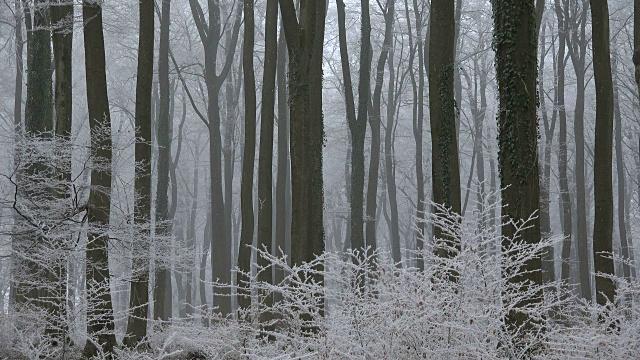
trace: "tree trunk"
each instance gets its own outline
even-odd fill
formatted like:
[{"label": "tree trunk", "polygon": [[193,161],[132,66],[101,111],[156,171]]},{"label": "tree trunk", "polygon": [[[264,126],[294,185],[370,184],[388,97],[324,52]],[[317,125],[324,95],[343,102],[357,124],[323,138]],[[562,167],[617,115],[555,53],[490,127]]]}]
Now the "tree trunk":
[{"label": "tree trunk", "polygon": [[156,262],[154,296],[154,320],[168,321],[172,315],[172,288],[170,262],[166,257],[170,253],[169,238],[172,233],[172,219],[169,213],[168,193],[169,189],[169,175],[172,157],[171,147],[172,135],[171,121],[169,110],[170,101],[168,56],[170,16],[170,0],[163,0],[162,6],[159,63],[159,90],[160,94],[157,130],[158,150],[157,171],[158,177],[156,191],[156,236],[160,238],[156,243]]},{"label": "tree trunk", "polygon": [[[287,185],[289,173],[289,120],[287,106],[286,69],[287,55],[286,44],[283,31],[281,26],[278,44],[277,65],[277,70],[278,131],[276,195],[276,228],[275,232],[276,252],[278,258],[284,254],[290,255],[287,248],[286,241],[287,235],[292,230],[286,225],[290,223],[288,216],[290,205],[287,201],[287,192],[289,189]],[[274,284],[280,284],[284,279],[286,275],[282,268],[276,268],[274,275]],[[279,299],[279,295],[277,292],[275,301]],[[290,261],[290,256],[286,257]]]},{"label": "tree trunk", "polygon": [[210,209],[207,212],[207,217],[203,237],[203,248],[199,271],[199,289],[201,308],[201,313],[203,317],[203,326],[208,327],[209,325],[209,317],[206,290],[206,270],[207,256],[210,250],[212,235],[211,237],[212,229],[212,213]]},{"label": "tree trunk", "polygon": [[560,5],[560,0],[555,0],[555,8],[558,24],[558,39],[559,43],[557,59],[557,95],[556,106],[559,112],[559,148],[558,161],[561,213],[563,235],[561,279],[565,282],[565,285],[570,285],[571,277],[571,254],[572,232],[573,225],[572,220],[572,209],[567,171],[568,164],[567,153],[567,124],[565,104],[565,69],[566,65],[565,58],[566,34],[567,28],[562,9]]},{"label": "tree trunk", "polygon": [[416,212],[417,222],[416,245],[418,253],[417,257],[417,266],[420,271],[424,271],[424,265],[423,250],[425,245],[426,233],[425,184],[423,164],[423,134],[424,112],[424,79],[426,70],[428,75],[428,62],[430,31],[427,25],[427,34],[422,42],[422,23],[423,25],[422,13],[419,9],[418,4],[418,0],[413,1],[415,16],[417,40],[418,68],[418,80],[417,91],[414,92],[414,102],[417,103],[415,111],[412,129],[416,145],[415,156],[417,196]]},{"label": "tree trunk", "polygon": [[[195,302],[192,298],[192,288],[193,274],[192,270],[197,262],[195,258],[196,230],[196,221],[198,206],[199,182],[199,168],[198,164],[200,156],[200,151],[196,151],[194,162],[193,185],[193,195],[189,218],[189,222],[187,230],[187,250],[191,255],[185,266],[187,270],[186,279],[186,311],[187,315],[193,315]],[[198,140],[195,145],[199,149],[200,136],[198,136]],[[204,254],[203,258],[206,262],[206,257]],[[205,237],[203,242],[207,242]],[[204,302],[206,304],[206,298]]]},{"label": "tree trunk", "polygon": [[[382,88],[384,80],[384,70],[392,43],[393,33],[393,26],[395,18],[394,12],[395,8],[394,1],[388,0],[385,7],[384,17],[385,21],[385,31],[382,49],[376,67],[376,78],[372,101],[372,114],[369,118],[369,122],[371,129],[371,151],[367,192],[366,203],[366,241],[365,246],[374,252],[377,248],[377,237],[376,233],[377,221],[377,201],[379,169],[381,145],[380,137],[381,117],[381,102]],[[352,245],[354,235],[352,232]],[[352,157],[356,154],[353,151]],[[352,194],[354,190],[352,187]]]},{"label": "tree trunk", "polygon": [[584,142],[585,137],[584,128],[585,84],[585,63],[587,40],[585,31],[588,9],[588,4],[587,0],[582,0],[582,9],[578,9],[577,2],[570,4],[564,1],[565,25],[568,35],[567,42],[576,77],[576,98],[574,114],[574,134],[576,151],[575,172],[576,194],[576,238],[578,246],[578,258],[580,285],[583,298],[591,302],[591,273],[589,265],[589,241],[587,231],[587,217]]},{"label": "tree trunk", "polygon": [[593,33],[593,62],[596,93],[596,110],[594,176],[595,215],[593,237],[594,241],[593,252],[596,277],[596,298],[598,304],[605,305],[609,302],[613,302],[615,295],[615,285],[612,279],[597,274],[614,276],[614,262],[612,257],[613,217],[612,163],[613,121],[613,109],[614,103],[612,77],[610,57],[609,19],[608,2],[604,0],[591,0],[591,9]]},{"label": "tree trunk", "polygon": [[386,188],[389,201],[390,213],[390,224],[389,228],[390,232],[390,243],[392,260],[397,267],[401,267],[400,241],[397,196],[395,173],[394,144],[394,124],[395,122],[394,115],[396,108],[397,97],[394,90],[396,85],[394,64],[393,60],[393,48],[391,48],[388,64],[389,72],[389,78],[387,102],[387,118],[385,136],[385,146],[384,150],[385,158]]},{"label": "tree trunk", "polygon": [[[72,72],[73,2],[62,1],[51,8],[51,22],[54,27],[52,35],[55,75],[55,92],[54,96],[55,112],[55,133],[57,137],[65,141],[69,141],[71,137],[72,113]],[[67,333],[66,317],[67,267],[68,251],[64,250],[66,243],[70,238],[55,243],[56,252],[63,251],[55,264],[51,264],[53,270],[51,274],[54,285],[53,290],[51,308],[54,321],[49,332],[54,334],[59,339],[66,341]],[[63,168],[59,173],[59,178],[63,183],[67,184],[58,195],[62,199],[69,199],[72,190],[67,187],[71,182],[71,150],[65,147]],[[22,84],[20,80],[20,92],[22,89]]]},{"label": "tree trunk", "polygon": [[[134,347],[146,337],[149,294],[148,288],[149,276],[149,247],[151,203],[151,104],[153,73],[154,32],[154,3],[150,0],[140,1],[139,10],[140,29],[138,55],[135,118],[136,133],[135,150],[135,185],[134,220],[140,231],[134,239],[132,246],[133,252],[132,279],[130,287],[129,313],[127,328],[127,336],[124,341],[127,346]],[[160,87],[163,94],[164,86],[168,86],[168,76],[165,84],[161,75]],[[165,97],[166,106],[162,106],[161,114],[166,107],[168,117],[168,101]],[[165,0],[163,6],[170,3]],[[168,58],[166,65],[168,71]]]},{"label": "tree trunk", "polygon": [[[640,96],[640,0],[634,0],[634,33],[633,40],[634,52],[633,59],[635,79],[638,90]],[[632,256],[634,256],[634,247],[630,246]],[[640,152],[640,135],[639,137],[639,154]],[[639,191],[640,194],[640,181],[638,181]],[[638,106],[638,102],[636,100],[636,106]],[[636,267],[634,262],[634,272]]]},{"label": "tree trunk", "polygon": [[225,208],[222,187],[221,122],[219,100],[220,90],[231,68],[234,57],[241,21],[242,10],[238,6],[233,24],[229,41],[224,47],[226,51],[222,67],[218,74],[218,53],[221,47],[221,23],[222,17],[220,4],[217,0],[208,2],[208,24],[205,20],[204,13],[197,0],[189,0],[191,10],[205,53],[205,69],[204,74],[207,97],[207,118],[205,122],[208,127],[210,139],[209,143],[210,179],[211,195],[212,227],[217,230],[211,232],[212,239],[211,252],[213,291],[214,297],[213,302],[218,312],[225,316],[231,314],[231,294],[230,290],[231,278],[231,240],[228,236],[224,214]]},{"label": "tree trunk", "polygon": [[[17,174],[16,182],[21,182],[19,170],[21,148],[20,143],[23,135],[22,116],[23,77],[24,66],[23,61],[23,46],[22,23],[22,15],[23,11],[20,0],[15,0],[15,5],[16,47],[16,72],[14,102],[14,139],[15,139],[13,159],[13,167]],[[19,282],[10,282],[9,307],[12,310],[15,304],[17,287],[20,286]],[[19,261],[12,259],[11,276],[14,281],[19,279],[19,275],[15,272],[19,266]],[[12,251],[18,249],[21,244],[18,236],[14,235],[11,238],[11,245]],[[20,220],[18,214],[14,213],[14,222],[17,224]]]},{"label": "tree trunk", "polygon": [[[323,45],[325,29],[326,0],[311,0],[300,3],[300,20],[297,20],[296,11],[293,0],[279,0],[289,55],[289,97],[291,125],[290,131],[292,195],[291,259],[294,266],[313,260],[324,251],[322,152],[324,137],[324,129],[322,107],[322,83]],[[319,274],[313,277],[317,284],[323,284],[323,277]],[[317,270],[322,270],[324,266],[320,263]]]},{"label": "tree trunk", "polygon": [[364,167],[364,142],[370,96],[371,50],[371,42],[370,38],[371,28],[368,0],[361,0],[361,26],[359,83],[358,88],[358,111],[357,118],[355,108],[346,38],[345,13],[345,6],[342,0],[337,1],[339,25],[339,35],[342,67],[345,91],[345,100],[347,112],[347,122],[350,130],[351,156],[351,173],[349,181],[350,225],[349,231],[350,245],[353,249],[361,251],[365,246],[363,230],[364,220],[363,216],[364,204],[364,178],[365,174]]},{"label": "tree trunk", "polygon": [[[275,89],[277,60],[278,10],[278,0],[267,0],[265,26],[265,47],[264,68],[262,86],[260,143],[258,179],[258,198],[259,202],[258,217],[257,247],[274,255],[278,254],[272,252],[273,242],[273,161]],[[256,260],[259,268],[265,268],[269,270],[258,272],[258,281],[269,284],[273,284],[273,278],[269,260],[263,256],[258,256]],[[269,312],[263,312],[260,321],[265,322],[272,320],[273,314]],[[270,308],[273,303],[273,296],[267,296],[264,300],[264,305]]]},{"label": "tree trunk", "polygon": [[[623,260],[623,277],[631,281],[631,269],[628,262],[631,258],[626,224],[625,222],[626,192],[626,185],[624,161],[624,154],[622,144],[622,118],[620,110],[619,95],[619,90],[616,77],[613,77],[613,108],[615,124],[615,139],[617,179],[617,191],[618,205],[617,209],[618,225],[618,231],[620,239],[621,249],[621,256]],[[614,51],[613,58],[613,68],[615,72],[617,62],[617,52]]]},{"label": "tree trunk", "polygon": [[[518,233],[518,240],[528,244],[540,243],[541,238],[539,217],[531,218],[536,215],[540,207],[540,197],[538,159],[536,97],[537,66],[534,5],[532,0],[520,0],[513,2],[495,0],[492,2],[495,28],[493,41],[496,54],[496,74],[500,105],[498,117],[499,164],[502,190],[503,218],[502,234],[504,238],[502,246],[506,250],[511,247],[510,240],[514,240],[516,228],[511,222],[519,225],[527,221],[528,228]],[[523,282],[529,282],[535,285],[541,285],[541,258],[533,258],[523,264],[509,279],[515,287],[520,287]],[[520,326],[531,327],[531,319],[524,313],[512,309],[507,315],[507,323],[515,329]],[[516,306],[524,306],[541,301],[540,294],[523,300]],[[514,75],[522,81],[512,81]]]},{"label": "tree trunk", "polygon": [[[429,65],[429,96],[431,127],[432,151],[432,173],[433,199],[436,204],[444,206],[457,215],[461,214],[461,200],[460,177],[456,125],[456,109],[454,94],[454,63],[455,37],[454,2],[447,0],[432,0],[430,18]],[[454,257],[460,246],[459,239],[447,237],[440,227],[435,226],[434,237],[434,250],[439,257]]]},{"label": "tree trunk", "polygon": [[245,122],[244,133],[244,147],[242,161],[241,204],[242,224],[238,263],[240,272],[237,279],[238,289],[244,288],[243,294],[238,296],[238,303],[240,308],[248,310],[251,304],[251,291],[250,286],[252,247],[254,236],[253,189],[256,141],[256,93],[253,58],[254,54],[254,36],[255,28],[253,0],[244,0],[244,33],[242,58],[244,77],[244,118]]},{"label": "tree trunk", "polygon": [[110,210],[112,144],[111,137],[111,125],[105,67],[105,52],[102,19],[102,7],[100,3],[84,0],[83,4],[84,38],[88,113],[91,133],[91,145],[94,157],[91,175],[91,186],[89,195],[87,217],[89,227],[86,254],[86,275],[85,279],[87,296],[87,335],[93,338],[87,340],[84,350],[85,357],[97,356],[99,345],[108,355],[116,344],[112,303],[110,289],[110,277],[108,255],[108,234],[106,230],[109,224]]},{"label": "tree trunk", "polygon": [[[550,125],[549,122],[545,99],[544,84],[544,73],[546,53],[546,26],[543,26],[540,36],[540,57],[538,90],[540,106],[543,120],[545,137],[544,151],[540,166],[543,170],[540,182],[540,192],[541,196],[540,203],[540,214],[541,234],[546,240],[552,236],[550,213],[550,192],[551,170],[551,150],[556,121],[556,112],[554,109]],[[549,284],[555,281],[554,247],[549,245],[543,250],[542,257],[542,276],[544,284]]]}]

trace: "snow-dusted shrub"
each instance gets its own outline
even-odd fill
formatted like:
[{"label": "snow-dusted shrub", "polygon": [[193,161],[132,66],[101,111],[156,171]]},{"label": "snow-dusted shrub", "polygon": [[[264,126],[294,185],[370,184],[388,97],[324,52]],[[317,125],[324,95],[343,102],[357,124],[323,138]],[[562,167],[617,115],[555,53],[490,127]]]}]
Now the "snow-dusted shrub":
[{"label": "snow-dusted shrub", "polygon": [[[252,280],[254,299],[260,300],[249,312],[250,321],[211,319],[211,328],[202,328],[197,321],[177,321],[150,336],[152,350],[147,354],[150,359],[161,359],[170,355],[181,358],[234,359],[507,359],[538,358],[542,359],[595,358],[603,359],[634,358],[640,345],[637,335],[640,330],[637,298],[639,287],[637,283],[620,282],[619,287],[619,306],[608,312],[599,306],[583,304],[557,283],[545,285],[514,284],[505,275],[517,276],[521,265],[558,239],[534,245],[523,244],[516,239],[503,239],[495,229],[487,226],[486,214],[476,214],[475,221],[463,221],[441,208],[430,220],[432,224],[443,227],[444,233],[461,238],[460,251],[451,259],[436,259],[430,246],[425,249],[426,270],[422,272],[411,266],[413,259],[408,259],[399,267],[387,262],[388,254],[380,253],[364,256],[356,252],[345,254],[325,253],[312,263],[290,268],[285,259],[259,250],[259,256],[267,257],[272,265],[284,269],[288,276],[281,284],[271,285]],[[527,313],[533,324],[527,331],[508,329],[505,325],[505,315],[515,308]],[[264,311],[275,315],[273,324],[258,324],[257,320]],[[314,283],[320,262],[324,264],[324,284]],[[456,271],[457,282],[436,275],[443,270]],[[280,301],[268,306],[264,297],[279,293]],[[536,297],[540,300],[522,307],[522,299]],[[521,231],[529,226],[527,222],[512,225]],[[358,276],[365,277],[364,287],[359,286]],[[325,304],[324,316],[319,305]],[[618,330],[612,330],[611,323],[616,324]]]}]

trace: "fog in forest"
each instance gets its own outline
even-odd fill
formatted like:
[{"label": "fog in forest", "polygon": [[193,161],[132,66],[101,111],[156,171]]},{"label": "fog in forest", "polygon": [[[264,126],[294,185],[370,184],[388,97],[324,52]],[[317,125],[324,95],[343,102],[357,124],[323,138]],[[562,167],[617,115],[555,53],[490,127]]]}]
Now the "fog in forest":
[{"label": "fog in forest", "polygon": [[640,0],[138,0],[17,0],[0,3],[0,168],[0,359],[635,359],[640,348],[640,288],[635,263],[640,222]]}]

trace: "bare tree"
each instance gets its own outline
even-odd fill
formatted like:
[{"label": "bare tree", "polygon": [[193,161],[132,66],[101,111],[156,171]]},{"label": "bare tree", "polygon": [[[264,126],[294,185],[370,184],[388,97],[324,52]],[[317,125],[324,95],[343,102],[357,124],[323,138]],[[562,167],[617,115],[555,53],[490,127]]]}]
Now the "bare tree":
[{"label": "bare tree", "polygon": [[[146,337],[149,294],[148,288],[149,274],[149,246],[151,206],[151,104],[153,73],[154,33],[154,2],[150,0],[140,1],[139,10],[140,33],[139,38],[137,74],[136,97],[135,131],[136,135],[135,152],[136,172],[134,188],[136,195],[136,199],[134,203],[134,222],[140,227],[139,236],[133,244],[133,263],[129,307],[131,312],[128,318],[127,335],[124,342],[129,346],[134,347]],[[168,54],[165,67],[168,71]],[[169,83],[167,77],[167,84],[161,83],[161,88]],[[167,101],[166,111],[169,105]]]},{"label": "bare tree", "polygon": [[[289,79],[290,133],[292,195],[291,262],[298,265],[313,260],[324,251],[322,154],[324,127],[322,108],[322,81],[323,45],[325,29],[326,0],[311,0],[300,3],[300,17],[298,18],[293,0],[280,0],[279,2],[289,55]],[[315,280],[322,284],[323,278],[318,275]]]},{"label": "bare tree", "polygon": [[603,305],[614,301],[615,293],[615,284],[610,276],[614,276],[613,246],[612,242],[613,234],[613,200],[612,177],[613,113],[614,102],[610,54],[609,19],[608,2],[604,0],[591,0],[591,9],[593,32],[593,63],[596,86],[596,113],[594,173],[595,215],[593,235],[594,243],[593,252],[596,277],[596,298],[598,304]]},{"label": "bare tree", "polygon": [[[454,213],[461,214],[461,199],[460,176],[456,127],[456,109],[454,94],[454,62],[455,38],[454,5],[452,1],[442,0],[432,0],[430,17],[429,64],[429,99],[431,119],[433,199],[436,204],[442,205]],[[460,245],[458,240],[447,238],[438,226],[434,231],[435,251],[439,257],[453,257]]]},{"label": "bare tree", "polygon": [[[533,0],[506,1],[502,0],[493,0],[494,30],[493,46],[496,53],[496,73],[500,105],[498,117],[499,166],[502,190],[503,217],[502,234],[506,239],[518,236],[519,241],[530,244],[538,244],[541,240],[540,223],[537,217],[540,207],[536,101],[537,61],[536,28]],[[529,260],[522,265],[523,272],[511,280],[515,286],[522,286],[522,282],[541,285],[541,259],[537,257]],[[531,327],[531,320],[527,314],[513,309],[507,315],[507,322],[516,329],[522,326]],[[541,301],[541,293],[519,301],[521,306]],[[518,234],[515,233],[517,226],[528,220],[532,216],[537,216],[528,223],[529,227]],[[508,250],[510,244],[508,240],[503,240],[503,249]],[[514,76],[521,81],[511,81]]]},{"label": "bare tree", "polygon": [[577,209],[576,219],[577,223],[576,236],[578,247],[578,260],[581,292],[584,300],[591,301],[591,273],[589,265],[589,248],[587,224],[586,190],[585,171],[585,145],[584,122],[585,91],[586,55],[588,41],[586,37],[586,24],[589,5],[587,0],[562,0],[564,7],[564,24],[566,29],[568,50],[576,76],[576,98],[574,114],[574,135],[576,151],[575,155],[576,211]]},{"label": "bare tree", "polygon": [[364,203],[364,142],[366,131],[370,93],[371,59],[371,27],[369,0],[361,0],[361,25],[359,82],[358,89],[358,115],[356,112],[346,38],[345,13],[345,3],[341,0],[337,0],[339,27],[339,38],[344,87],[347,120],[351,136],[351,170],[349,182],[350,197],[349,201],[350,205],[350,245],[355,249],[365,249],[363,229],[364,221],[363,215]]},{"label": "bare tree", "polygon": [[[238,262],[240,271],[237,282],[239,287],[248,285],[249,278],[241,273],[251,275],[251,246],[253,242],[254,234],[253,185],[256,139],[256,93],[253,58],[254,54],[254,31],[255,26],[254,15],[254,6],[252,0],[244,0],[244,31],[242,59],[243,64],[244,82],[245,125],[244,134],[245,135],[242,168],[241,201],[242,225]],[[250,293],[248,292],[238,297],[239,308],[248,308],[251,303]]]},{"label": "bare tree", "polygon": [[[261,115],[260,144],[258,179],[258,199],[259,203],[258,214],[258,229],[257,240],[258,248],[268,252],[272,252],[273,240],[273,170],[274,110],[276,93],[275,92],[277,63],[278,7],[278,0],[267,0],[265,26],[265,52],[262,88]],[[258,281],[273,285],[272,271],[263,271],[258,274]],[[270,261],[262,255],[257,257],[258,268],[265,268],[269,269]],[[260,321],[268,323],[274,315],[265,311]],[[267,296],[264,301],[266,306],[271,306],[273,302],[273,296]],[[277,256],[277,252],[272,254]]]},{"label": "bare tree", "polygon": [[221,122],[219,100],[220,92],[225,80],[229,73],[232,65],[240,27],[242,10],[238,6],[231,28],[227,30],[232,32],[231,42],[224,45],[225,53],[224,62],[219,69],[218,54],[222,47],[222,9],[219,1],[208,1],[208,20],[205,20],[205,13],[197,0],[189,0],[190,7],[205,54],[204,74],[207,100],[207,111],[205,123],[209,130],[210,144],[209,154],[210,164],[211,202],[213,227],[217,230],[211,232],[211,256],[213,281],[219,285],[214,285],[214,303],[220,313],[226,316],[231,313],[231,298],[230,294],[231,274],[231,239],[227,238],[228,232],[226,228],[224,213],[225,208],[222,187]]},{"label": "bare tree", "polygon": [[562,260],[561,279],[568,284],[570,280],[571,260],[572,223],[570,191],[567,173],[568,169],[567,148],[567,121],[565,105],[565,72],[566,62],[565,55],[567,31],[568,31],[564,17],[564,12],[559,0],[555,0],[554,6],[558,24],[558,43],[557,66],[557,92],[556,105],[558,109],[559,117],[559,145],[558,164],[561,210],[561,220],[563,232]]},{"label": "bare tree", "polygon": [[[88,234],[86,253],[86,274],[85,279],[87,295],[87,332],[89,336],[84,349],[85,357],[97,356],[99,346],[107,353],[111,352],[116,343],[114,328],[113,309],[110,288],[110,274],[108,256],[108,233],[105,228],[109,225],[110,207],[112,142],[111,137],[111,125],[105,67],[105,52],[102,19],[102,4],[93,1],[85,0],[83,4],[84,35],[87,99],[93,151],[96,159],[91,172],[91,186],[89,195],[87,217],[89,224],[93,229]],[[96,337],[95,341],[90,337]]]},{"label": "bare tree", "polygon": [[377,238],[376,231],[378,218],[377,213],[378,208],[377,205],[379,169],[381,146],[380,134],[381,120],[381,108],[382,88],[384,80],[384,70],[391,46],[393,46],[393,27],[395,19],[395,6],[394,1],[388,0],[384,9],[380,8],[383,13],[385,24],[384,38],[382,48],[377,62],[376,69],[375,85],[373,93],[371,115],[369,118],[369,122],[371,129],[371,151],[366,201],[366,234],[365,245],[372,251],[377,249]]}]

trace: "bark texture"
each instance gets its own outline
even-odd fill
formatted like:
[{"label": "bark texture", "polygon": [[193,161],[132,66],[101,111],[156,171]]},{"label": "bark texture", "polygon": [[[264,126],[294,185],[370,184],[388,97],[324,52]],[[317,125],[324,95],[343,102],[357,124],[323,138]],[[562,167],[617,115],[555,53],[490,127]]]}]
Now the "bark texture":
[{"label": "bark texture", "polygon": [[596,111],[594,173],[595,214],[593,236],[593,246],[594,266],[596,274],[596,299],[598,304],[603,305],[613,301],[615,296],[615,285],[612,279],[605,276],[615,276],[614,268],[612,239],[613,235],[613,201],[612,178],[613,112],[613,88],[610,55],[609,22],[608,2],[604,0],[591,0],[591,9],[593,33],[593,64],[596,89]]},{"label": "bark texture", "polygon": [[[454,2],[447,0],[432,0],[430,17],[429,68],[429,102],[431,125],[432,153],[432,171],[433,201],[450,209],[454,214],[461,214],[461,200],[460,177],[456,124],[456,106],[454,96],[454,51],[455,41]],[[453,257],[460,245],[458,239],[453,239],[444,235],[439,227],[434,228],[435,253],[440,257]]]},{"label": "bark texture", "polygon": [[111,353],[115,344],[113,309],[110,288],[110,277],[108,253],[108,235],[107,228],[109,224],[110,210],[112,143],[111,136],[111,125],[105,67],[105,52],[102,19],[102,3],[85,0],[83,4],[84,35],[87,99],[91,137],[91,149],[94,156],[88,205],[87,220],[91,229],[87,236],[85,285],[87,293],[87,333],[93,340],[87,340],[84,349],[84,355],[89,358],[98,354],[98,345],[107,354]]},{"label": "bark texture", "polygon": [[[541,238],[539,217],[540,201],[538,158],[536,102],[537,98],[536,90],[537,72],[537,44],[533,0],[508,1],[504,0],[493,0],[494,30],[493,46],[496,53],[496,74],[499,96],[498,131],[499,155],[499,167],[502,192],[503,217],[502,234],[505,239],[514,239],[517,224],[521,224],[534,216],[527,224],[528,228],[519,233],[517,241],[533,244],[540,242]],[[519,270],[518,275],[506,274],[516,286],[522,286],[522,282],[527,281],[537,285],[542,285],[541,268],[541,258],[535,258],[526,262]],[[515,328],[523,325],[529,328],[530,320],[526,314],[511,310],[507,315],[507,323]],[[541,293],[522,300],[520,305],[524,306],[531,303],[541,301]],[[508,248],[512,245],[509,240],[503,240],[502,248]]]}]

